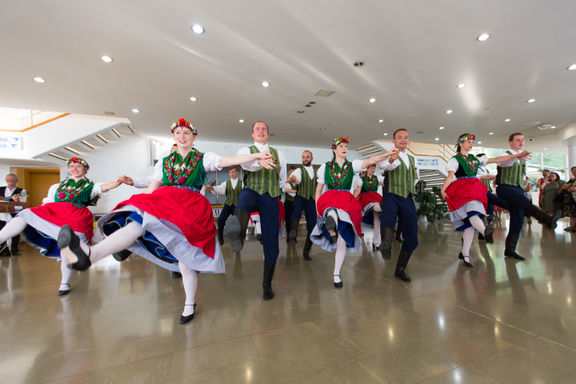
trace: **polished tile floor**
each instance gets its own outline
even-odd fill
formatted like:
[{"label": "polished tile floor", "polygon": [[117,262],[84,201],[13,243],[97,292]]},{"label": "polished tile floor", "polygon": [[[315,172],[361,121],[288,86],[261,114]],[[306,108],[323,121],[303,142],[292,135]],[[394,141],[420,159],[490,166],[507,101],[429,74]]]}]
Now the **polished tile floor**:
[{"label": "polished tile floor", "polygon": [[576,383],[576,235],[562,231],[568,223],[561,221],[556,231],[542,230],[539,224],[525,225],[518,251],[529,259],[524,263],[503,259],[505,217],[495,232],[495,245],[473,242],[474,269],[467,269],[456,260],[461,240],[447,221],[420,227],[420,245],[407,268],[414,281],[410,285],[392,278],[395,260],[385,262],[378,253],[371,252],[370,233],[366,232],[364,252],[347,256],[342,275],[345,286],[337,291],[332,284],[333,255],[313,247],[312,261],[304,262],[301,257],[303,240],[288,248],[283,240],[274,282],[276,298],[266,303],[261,300],[262,257],[258,242],[249,241],[241,255],[236,255],[225,245],[226,275],[201,275],[196,319],[184,326],[177,323],[183,302],[181,283],[165,271],[135,256],[121,264],[109,257],[72,278],[72,292],[64,298],[56,297],[60,273],[57,263],[39,256],[35,250],[23,245],[21,257],[0,258],[0,383],[436,383]]}]

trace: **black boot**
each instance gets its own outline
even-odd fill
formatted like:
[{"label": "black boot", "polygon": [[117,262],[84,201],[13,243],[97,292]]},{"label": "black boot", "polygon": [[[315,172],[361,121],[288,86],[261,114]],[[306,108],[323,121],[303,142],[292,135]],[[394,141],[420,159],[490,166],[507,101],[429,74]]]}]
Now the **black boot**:
[{"label": "black boot", "polygon": [[336,243],[338,237],[338,233],[337,222],[331,216],[327,216],[325,223],[326,230],[330,232],[330,231],[334,231],[335,233],[334,235],[330,234],[330,244],[332,244]]},{"label": "black boot", "polygon": [[394,232],[393,229],[387,227],[383,227],[383,229],[381,229],[381,234],[382,242],[379,249],[380,249],[381,254],[384,259],[387,260],[391,259],[391,253],[392,241]]},{"label": "black boot", "polygon": [[405,251],[407,250],[402,249],[400,252],[395,272],[395,277],[405,282],[411,282],[411,279],[405,272],[406,267],[409,260],[411,256],[411,252]]},{"label": "black boot", "polygon": [[522,256],[516,253],[516,248],[519,237],[519,234],[517,234],[509,233],[506,239],[506,242],[504,255],[507,257],[522,261],[526,259]]},{"label": "black boot", "polygon": [[125,260],[131,255],[131,251],[127,250],[123,250],[113,254],[113,258],[119,262],[121,262]]},{"label": "black boot", "polygon": [[237,209],[234,215],[230,216],[228,220],[224,229],[224,234],[229,238],[230,245],[234,252],[238,252],[242,250],[249,218],[250,214],[241,209]]},{"label": "black boot", "polygon": [[218,227],[217,234],[218,241],[220,246],[223,246],[224,242],[224,228]]},{"label": "black boot", "polygon": [[550,229],[555,229],[556,227],[556,222],[553,217],[548,215],[541,210],[536,206],[535,205],[531,205],[526,209],[526,213],[531,216],[537,219],[539,223],[546,227]]},{"label": "black boot", "polygon": [[267,301],[274,298],[274,293],[272,289],[271,284],[274,273],[275,268],[275,264],[269,264],[264,261],[263,277],[263,281],[262,285],[263,291],[263,300]]},{"label": "black boot", "polygon": [[312,242],[309,238],[307,238],[304,246],[303,255],[304,260],[311,260],[309,253],[313,243]]},{"label": "black boot", "polygon": [[69,225],[63,225],[58,233],[57,244],[61,251],[61,257],[67,257],[64,253],[68,254],[72,253],[76,256],[77,260],[75,263],[70,262],[68,266],[71,269],[82,271],[86,270],[92,265],[88,254],[85,253],[80,244],[80,240]]},{"label": "black boot", "polygon": [[297,219],[290,219],[290,229],[287,240],[287,243],[294,244],[298,243],[297,242],[297,235],[298,225],[299,223]]}]

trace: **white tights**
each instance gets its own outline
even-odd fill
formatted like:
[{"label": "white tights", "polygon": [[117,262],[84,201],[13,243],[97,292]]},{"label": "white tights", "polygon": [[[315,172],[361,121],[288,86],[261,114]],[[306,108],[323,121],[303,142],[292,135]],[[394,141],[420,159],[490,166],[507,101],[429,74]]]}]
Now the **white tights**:
[{"label": "white tights", "polygon": [[[107,256],[118,252],[128,248],[130,246],[144,233],[142,226],[136,222],[131,222],[117,231],[116,231],[94,246],[90,247],[90,258],[92,263],[93,263]],[[85,251],[87,251],[87,245],[81,243]]]},{"label": "white tights", "polygon": [[337,247],[335,255],[335,262],[333,276],[335,284],[342,281],[340,275],[343,264],[345,259],[346,253],[346,244],[343,238],[340,235],[337,240]]},{"label": "white tights", "polygon": [[15,217],[5,225],[3,229],[0,232],[0,244],[15,236],[21,234],[28,224],[20,217]]},{"label": "white tights", "polygon": [[182,281],[186,296],[185,306],[183,311],[182,316],[188,316],[194,313],[195,295],[197,290],[198,282],[198,272],[187,267],[181,262],[179,262],[179,266],[182,277]]},{"label": "white tights", "polygon": [[467,262],[470,262],[470,252],[471,246],[474,236],[474,232],[477,231],[483,235],[485,234],[485,226],[482,220],[478,214],[469,218],[469,220],[472,226],[464,230],[463,235],[462,254]]},{"label": "white tights", "polygon": [[379,215],[381,210],[377,211],[376,212],[376,208],[381,208],[378,206],[374,208],[373,217],[374,215],[373,222],[374,226],[373,233],[373,242],[374,246],[379,246],[381,242],[380,220],[380,219]]}]

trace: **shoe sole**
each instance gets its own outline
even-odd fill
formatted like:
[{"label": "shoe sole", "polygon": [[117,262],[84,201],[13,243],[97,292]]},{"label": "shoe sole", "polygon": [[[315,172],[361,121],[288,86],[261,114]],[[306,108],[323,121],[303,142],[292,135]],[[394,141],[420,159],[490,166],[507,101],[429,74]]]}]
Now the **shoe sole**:
[{"label": "shoe sole", "polygon": [[70,226],[64,225],[59,232],[57,242],[62,257],[65,257],[69,264],[74,264],[78,262],[78,258],[71,249],[71,247],[78,246],[76,237],[72,236],[73,232]]},{"label": "shoe sole", "polygon": [[241,230],[240,222],[236,216],[231,216],[228,220],[225,227],[224,232],[224,236],[228,237],[230,245],[233,251],[238,252],[242,250],[243,246],[241,236],[240,234]]},{"label": "shoe sole", "polygon": [[486,225],[484,239],[487,243],[491,244],[495,241],[493,239],[494,228],[490,223],[487,227]]}]

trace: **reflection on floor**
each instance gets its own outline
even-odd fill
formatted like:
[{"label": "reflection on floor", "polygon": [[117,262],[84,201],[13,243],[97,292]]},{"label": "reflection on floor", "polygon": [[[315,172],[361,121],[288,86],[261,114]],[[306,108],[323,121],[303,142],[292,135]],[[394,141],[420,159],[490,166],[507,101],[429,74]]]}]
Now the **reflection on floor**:
[{"label": "reflection on floor", "polygon": [[[395,259],[386,261],[371,251],[370,234],[366,232],[364,252],[347,256],[342,275],[344,287],[336,291],[332,283],[333,255],[313,247],[311,262],[302,261],[302,236],[296,246],[287,247],[281,240],[281,254],[274,279],[275,299],[266,303],[260,300],[262,268],[261,244],[250,240],[241,255],[236,255],[225,245],[226,275],[201,275],[196,319],[184,327],[177,322],[185,298],[179,281],[171,278],[169,273],[135,256],[121,264],[109,257],[93,266],[89,271],[73,274],[71,294],[58,298],[59,270],[57,263],[39,256],[35,250],[23,245],[21,257],[0,258],[0,370],[3,383],[314,383],[576,383],[576,279],[574,235],[562,231],[567,222],[560,222],[556,231],[542,230],[539,224],[525,225],[518,252],[527,257],[527,262],[515,262],[502,257],[506,223],[503,219],[492,245],[473,242],[473,269],[464,268],[457,258],[461,240],[447,221],[420,227],[420,244],[407,269],[414,282],[407,284],[392,278]],[[401,243],[394,242],[394,256]]]}]

